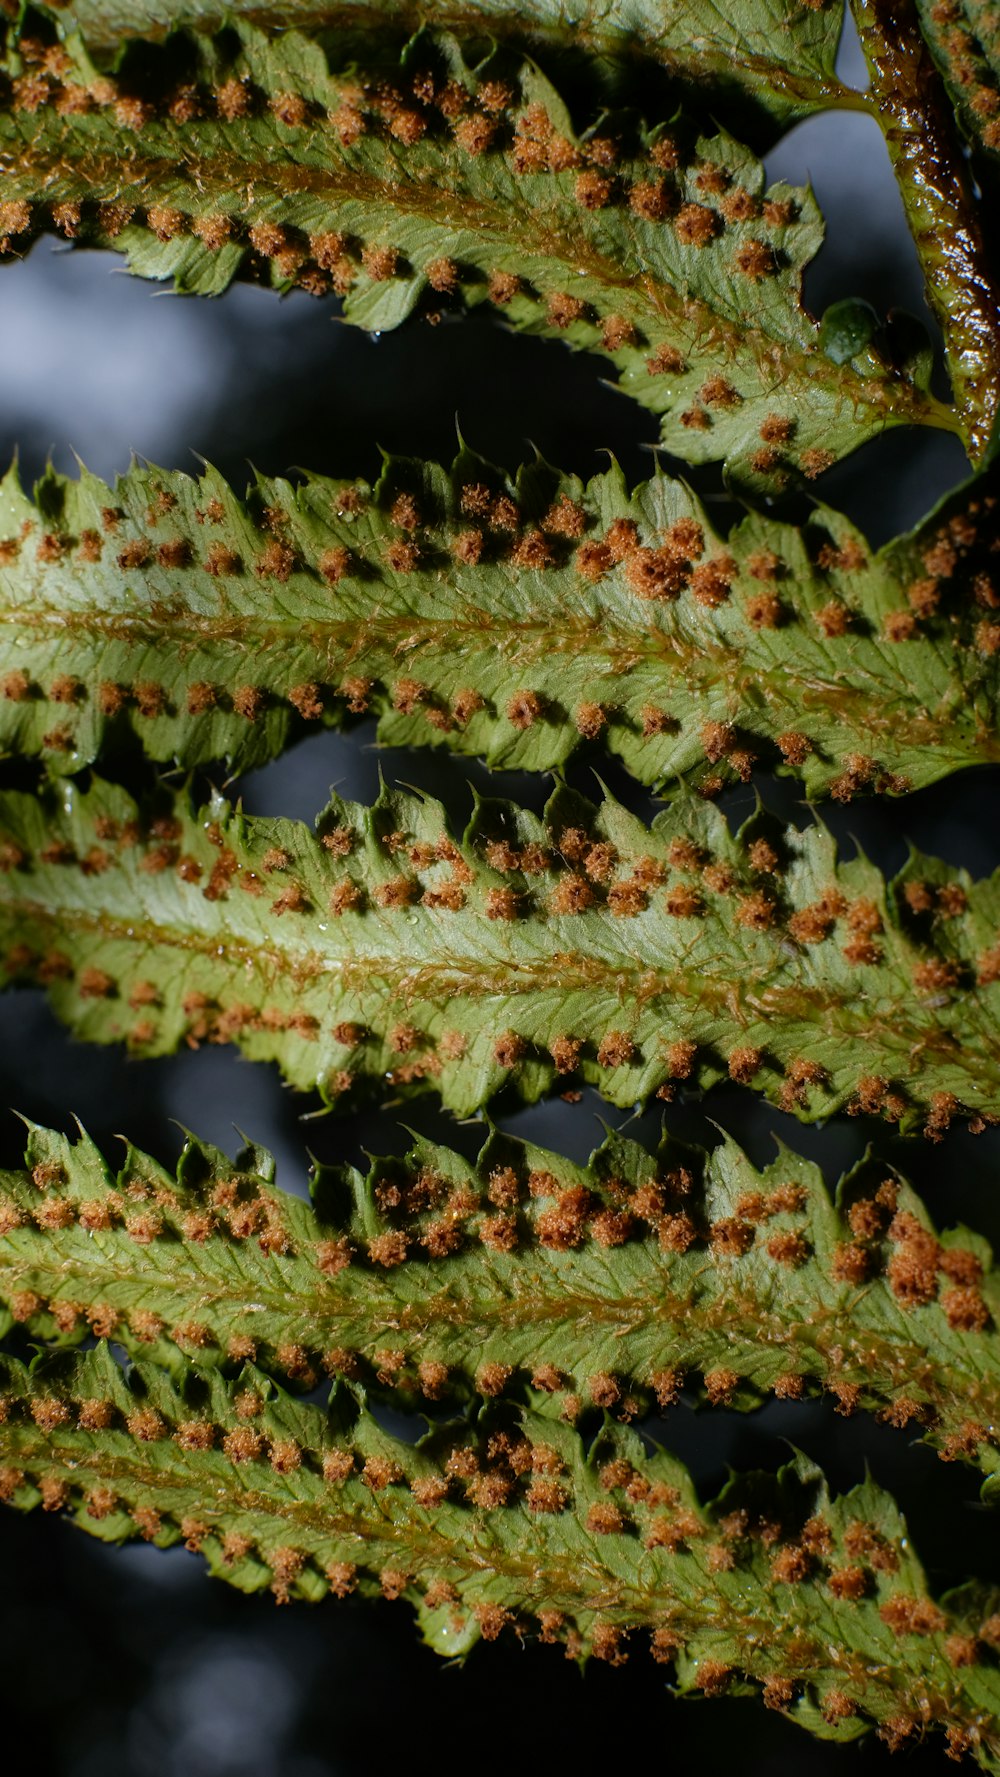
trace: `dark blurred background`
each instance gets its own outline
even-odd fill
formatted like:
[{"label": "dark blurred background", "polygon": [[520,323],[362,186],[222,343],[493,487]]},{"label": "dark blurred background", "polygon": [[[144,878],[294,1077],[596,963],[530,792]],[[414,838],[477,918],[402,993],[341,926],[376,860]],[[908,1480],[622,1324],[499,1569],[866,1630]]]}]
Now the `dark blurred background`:
[{"label": "dark blurred background", "polygon": [[[196,1557],[139,1547],[109,1551],[53,1519],[0,1517],[0,1654],[7,1744],[21,1732],[40,1777],[353,1777],[397,1758],[419,1772],[474,1760],[478,1777],[503,1777],[526,1760],[539,1770],[616,1769],[641,1728],[654,1752],[710,1774],[734,1763],[757,1777],[808,1768],[818,1777],[886,1771],[888,1754],[873,1738],[844,1748],[819,1744],[753,1702],[672,1700],[660,1670],[636,1656],[624,1673],[593,1665],[583,1677],[553,1649],[479,1648],[460,1671],[420,1647],[404,1606],[335,1604],[279,1610],[207,1580]],[[74,452],[104,477],[126,469],[132,451],[167,468],[194,468],[196,449],[242,487],[250,464],[271,475],[301,465],[330,474],[374,476],[380,450],[449,458],[459,423],[466,442],[511,469],[533,449],[581,476],[596,472],[611,449],[634,480],[650,472],[656,423],[602,381],[602,366],[547,342],[513,337],[484,317],[370,339],[338,323],[333,305],[240,287],[218,302],[177,298],[130,279],[108,258],[42,245],[0,277],[0,464],[17,449],[28,482],[51,460],[72,471]],[[17,1164],[22,1131],[7,1106],[65,1128],[76,1111],[110,1152],[119,1131],[169,1161],[182,1145],[176,1119],[234,1152],[234,1125],[275,1151],[285,1187],[304,1191],[306,1146],[327,1160],[403,1148],[407,1139],[385,1112],[300,1122],[316,1106],[283,1090],[275,1073],[216,1048],[151,1063],[73,1045],[35,993],[0,996],[0,1164]],[[706,1491],[717,1489],[729,1464],[776,1466],[792,1440],[821,1462],[838,1490],[872,1474],[899,1495],[936,1584],[964,1577],[967,1564],[1000,1581],[1000,1531],[977,1503],[974,1477],[882,1426],[836,1418],[825,1405],[775,1405],[751,1416],[679,1409],[650,1429],[689,1463]],[[925,314],[919,273],[878,129],[860,115],[815,119],[791,132],[767,159],[771,176],[814,182],[831,238],[807,276],[806,299],[815,313],[844,294]],[[823,1162],[830,1182],[872,1142],[903,1165],[943,1224],[963,1219],[1000,1238],[999,1133],[904,1147],[861,1119],[810,1132],[736,1088],[716,1090],[704,1108],[764,1161],[776,1136]],[[438,794],[458,820],[470,809],[472,782],[540,807],[549,784],[438,754],[377,751],[370,724],[344,736],[321,733],[232,787],[251,811],[314,818],[332,786],[364,800],[376,794],[378,771]],[[846,846],[856,839],[885,870],[899,866],[909,841],[982,875],[1000,864],[996,774],[971,774],[900,802],[823,811]],[[894,432],[828,474],[821,494],[880,541],[915,522],[968,469],[954,439]],[[660,1118],[614,1113],[587,1092],[579,1106],[547,1105],[502,1118],[503,1126],[581,1158],[600,1139],[599,1117],[654,1138]],[[483,1125],[453,1126],[429,1101],[406,1104],[408,1125],[474,1151]],[[689,1138],[712,1142],[715,1126],[694,1101],[671,1108],[670,1127]],[[797,822],[808,817],[788,783],[761,782],[765,799]],[[650,815],[654,802],[601,760],[601,773],[629,806]],[[950,1769],[936,1746],[906,1752],[901,1768],[915,1774]],[[864,84],[855,42],[841,51],[846,77]],[[725,804],[732,818],[750,810],[753,792],[739,790]],[[570,778],[589,791],[596,759],[575,765]],[[717,475],[690,477],[706,498],[720,498]]]}]

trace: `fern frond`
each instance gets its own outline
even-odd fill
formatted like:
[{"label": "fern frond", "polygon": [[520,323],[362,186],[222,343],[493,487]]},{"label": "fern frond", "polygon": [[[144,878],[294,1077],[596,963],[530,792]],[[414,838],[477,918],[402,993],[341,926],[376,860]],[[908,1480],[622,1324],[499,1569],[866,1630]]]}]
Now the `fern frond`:
[{"label": "fern frond", "polygon": [[[772,0],[744,0],[739,9],[709,10],[695,0],[634,0],[611,7],[588,0],[486,0],[434,0],[434,29],[451,32],[465,41],[511,42],[560,56],[587,56],[590,79],[607,84],[609,98],[620,94],[622,72],[637,62],[659,64],[677,85],[717,105],[720,95],[732,106],[749,99],[753,110],[786,125],[824,105],[848,108],[858,99],[836,79],[835,64],[844,11],[843,0],[776,8]],[[158,38],[181,29],[212,31],[235,17],[265,30],[296,28],[370,48],[373,32],[408,37],[427,22],[427,8],[416,0],[246,0],[224,5],[217,0],[71,0],[47,13],[62,36],[78,31],[91,51],[115,51],[130,37]]]},{"label": "fern frond", "polygon": [[704,1088],[729,1075],[808,1121],[845,1106],[937,1134],[966,1112],[977,1130],[1000,1113],[1000,877],[972,885],[965,873],[916,857],[891,885],[863,858],[838,863],[832,839],[820,827],[783,831],[759,814],[733,838],[721,813],[702,802],[677,802],[648,828],[609,798],[600,808],[560,790],[541,819],[505,803],[481,802],[461,845],[449,835],[439,803],[386,790],[372,808],[332,801],[314,834],[297,822],[244,817],[219,799],[196,813],[181,794],[140,808],[120,788],[99,783],[85,793],[65,782],[47,791],[0,797],[0,949],[7,981],[43,981],[58,1014],[85,1040],[127,1041],[137,1054],[167,1054],[183,1043],[234,1040],[249,1057],[277,1059],[289,1081],[335,1099],[366,1078],[401,1091],[432,1086],[455,1112],[471,1113],[502,1088],[530,1102],[557,1081],[594,1083],[613,1103],[629,1105],[686,1078]]},{"label": "fern frond", "polygon": [[240,771],[278,754],[305,722],[338,724],[361,710],[378,712],[380,739],[390,744],[436,743],[504,767],[550,769],[565,761],[583,737],[600,738],[641,781],[659,786],[681,776],[710,788],[748,775],[755,761],[800,774],[810,795],[853,793],[852,755],[877,759],[876,780],[887,790],[920,787],[963,765],[996,761],[1000,626],[994,620],[993,479],[962,489],[913,533],[873,553],[845,518],[819,507],[803,529],[749,514],[724,539],[688,488],[660,473],[631,495],[617,468],[585,484],[536,464],[511,480],[467,451],[450,469],[389,459],[377,484],[259,480],[243,503],[212,470],[200,478],[135,467],[111,488],[84,471],[77,482],[49,472],[29,500],[13,468],[0,485],[0,746],[17,755],[41,754],[53,770],[78,771],[132,729],[149,757],[190,765],[225,758]]},{"label": "fern frond", "polygon": [[[332,73],[322,43],[289,31],[272,40],[245,23],[213,39],[193,35],[124,59],[118,72],[99,71],[76,39],[36,66],[17,48],[6,57],[12,99],[0,116],[0,151],[6,164],[1,225],[7,250],[20,251],[38,230],[55,226],[71,240],[125,251],[132,271],[202,294],[218,294],[239,274],[250,272],[282,290],[298,285],[343,296],[345,318],[373,331],[397,326],[426,298],[432,307],[498,305],[513,326],[603,354],[616,366],[620,387],[660,417],[662,443],[691,462],[722,460],[743,483],[769,489],[811,476],[886,427],[920,423],[970,433],[976,418],[933,397],[922,358],[897,363],[892,340],[822,330],[800,305],[801,272],[821,243],[822,224],[809,191],[766,186],[760,161],[727,134],[703,135],[685,119],[647,130],[630,114],[601,113],[578,132],[562,99],[534,64],[498,53],[472,68],[451,43],[421,38],[399,61]],[[787,424],[783,442],[768,442],[774,420]]]},{"label": "fern frond", "polygon": [[571,1420],[591,1401],[627,1419],[692,1387],[711,1403],[750,1409],[771,1392],[791,1400],[825,1388],[846,1414],[862,1408],[919,1431],[948,1460],[969,1459],[991,1477],[1000,1466],[994,1429],[1000,1421],[1000,1281],[987,1243],[959,1228],[939,1240],[920,1201],[893,1169],[869,1158],[830,1197],[818,1168],[786,1149],[759,1170],[730,1138],[708,1155],[665,1138],[656,1154],[611,1134],[584,1167],[495,1132],[472,1163],[451,1150],[418,1139],[404,1159],[375,1159],[367,1177],[349,1167],[314,1169],[311,1206],[275,1188],[271,1155],[250,1147],[234,1161],[190,1137],[173,1177],[133,1147],[113,1173],[93,1143],[32,1126],[23,1173],[0,1173],[0,1301],[29,1334],[65,1345],[97,1333],[179,1373],[248,1359],[305,1387],[339,1374],[431,1400],[518,1390],[529,1377]]},{"label": "fern frond", "polygon": [[674,1662],[681,1690],[757,1695],[824,1738],[852,1739],[874,1724],[894,1746],[933,1727],[946,1732],[951,1753],[971,1752],[987,1770],[1000,1770],[1000,1677],[991,1651],[1000,1636],[995,1593],[971,1585],[934,1601],[895,1502],[871,1482],[832,1500],[817,1469],[800,1457],[777,1476],[737,1476],[713,1505],[702,1505],[683,1466],[620,1428],[606,1430],[588,1452],[569,1428],[532,1415],[474,1432],[434,1434],[416,1448],[394,1441],[345,1400],[328,1416],[286,1397],[250,1370],[235,1384],[193,1378],[177,1390],[154,1370],[133,1370],[126,1380],[103,1347],[70,1365],[1,1363],[0,1496],[17,1508],[68,1512],[80,1527],[112,1543],[140,1536],[162,1548],[181,1543],[203,1555],[211,1572],[248,1592],[270,1588],[279,1602],[358,1593],[408,1601],[429,1644],[453,1657],[510,1629],[563,1645],[571,1657],[622,1664],[640,1636],[662,1663]]}]

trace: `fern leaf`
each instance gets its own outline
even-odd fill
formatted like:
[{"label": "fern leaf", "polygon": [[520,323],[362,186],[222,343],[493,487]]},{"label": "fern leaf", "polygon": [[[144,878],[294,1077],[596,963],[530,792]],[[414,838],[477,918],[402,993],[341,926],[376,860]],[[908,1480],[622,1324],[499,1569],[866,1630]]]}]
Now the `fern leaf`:
[{"label": "fern leaf", "polygon": [[[201,294],[219,294],[238,273],[251,272],[276,286],[342,294],[345,318],[373,331],[397,326],[425,297],[433,307],[497,304],[512,325],[603,354],[616,366],[620,387],[660,417],[662,443],[692,463],[720,460],[745,484],[768,489],[811,476],[886,427],[914,423],[967,431],[966,416],[931,395],[923,371],[899,367],[891,342],[826,335],[800,305],[801,273],[821,241],[822,224],[810,192],[780,185],[766,191],[761,163],[727,134],[703,135],[685,119],[647,131],[630,115],[601,114],[578,133],[562,100],[535,65],[499,54],[472,69],[451,44],[421,39],[398,64],[334,73],[319,42],[289,31],[273,41],[246,23],[214,40],[194,36],[125,60],[119,74],[99,72],[76,39],[60,50],[55,71],[25,63],[24,45],[7,56],[12,100],[0,117],[0,152],[8,162],[0,222],[8,248],[19,252],[37,230],[53,226],[81,245],[112,245],[127,254],[131,270]],[[775,423],[785,421],[784,445],[767,441]]]},{"label": "fern leaf", "polygon": [[922,31],[941,71],[969,142],[995,166],[1000,152],[1000,29],[995,9],[985,0],[963,0],[962,5],[941,5],[939,0],[916,0]]},{"label": "fern leaf", "polygon": [[873,1725],[895,1746],[934,1727],[946,1732],[951,1753],[971,1752],[987,1770],[1000,1770],[1000,1675],[989,1651],[999,1634],[995,1594],[973,1586],[934,1601],[895,1502],[871,1482],[831,1499],[819,1471],[800,1456],[779,1474],[736,1477],[713,1505],[702,1505],[683,1466],[620,1428],[604,1431],[588,1452],[570,1428],[533,1415],[474,1432],[434,1434],[416,1448],[393,1440],[344,1400],[327,1415],[284,1396],[251,1370],[231,1387],[217,1378],[176,1389],[155,1371],[135,1369],[125,1378],[101,1346],[81,1361],[24,1367],[1,1359],[0,1496],[18,1509],[64,1511],[82,1528],[110,1543],[140,1536],[162,1548],[181,1543],[203,1555],[211,1572],[248,1592],[270,1589],[279,1602],[358,1593],[408,1601],[432,1647],[452,1657],[509,1629],[564,1646],[571,1657],[622,1664],[640,1637],[662,1663],[674,1662],[681,1690],[756,1695],[821,1736],[850,1740]]},{"label": "fern leaf", "polygon": [[629,1105],[686,1078],[704,1088],[729,1075],[808,1121],[844,1106],[939,1134],[966,1112],[977,1130],[1000,1112],[998,1025],[1000,878],[972,885],[964,873],[918,858],[890,885],[863,857],[838,864],[832,840],[821,828],[783,831],[758,815],[734,839],[720,813],[702,802],[676,804],[649,829],[610,799],[599,809],[564,791],[552,798],[543,820],[502,803],[481,803],[462,845],[449,836],[439,803],[386,790],[371,809],[332,801],[314,834],[298,822],[246,818],[219,799],[197,814],[180,795],[141,809],[118,787],[98,784],[87,794],[68,784],[45,792],[0,797],[0,949],[7,980],[45,982],[57,1013],[85,1040],[128,1042],[137,1054],[167,1054],[183,1042],[234,1040],[249,1057],[278,1059],[288,1080],[334,1100],[365,1078],[403,1091],[432,1086],[455,1112],[470,1113],[501,1089],[530,1102],[555,1083],[593,1082],[613,1103]]},{"label": "fern leaf", "polygon": [[[434,0],[433,25],[464,40],[514,41],[543,52],[586,51],[591,77],[606,82],[611,96],[620,92],[622,71],[637,61],[658,63],[682,89],[691,89],[715,103],[722,93],[730,105],[749,98],[754,110],[787,124],[823,105],[849,106],[857,100],[835,77],[835,59],[843,22],[843,0],[829,0],[821,6],[775,7],[773,0],[747,0],[724,15],[693,0],[635,0],[611,7],[588,0],[523,0],[515,7],[507,0]],[[427,20],[427,9],[413,0],[289,0],[280,7],[252,0],[223,5],[216,0],[72,0],[52,15],[61,34],[78,31],[91,51],[115,51],[127,37],[157,37],[182,29],[213,30],[232,19],[245,19],[264,29],[320,31],[370,47],[373,31],[411,35]]]},{"label": "fern leaf", "polygon": [[709,789],[748,774],[755,761],[800,774],[810,795],[853,793],[852,757],[875,757],[885,789],[919,787],[962,765],[996,761],[999,626],[993,619],[992,482],[961,489],[914,533],[872,553],[846,519],[819,507],[803,530],[750,514],[724,540],[687,487],[660,474],[630,495],[617,468],[585,484],[536,464],[512,481],[466,451],[450,470],[391,459],[374,489],[362,483],[259,481],[243,504],[213,471],[199,478],[135,467],[111,489],[84,472],[79,482],[48,473],[29,501],[12,469],[0,486],[0,747],[70,773],[95,760],[131,729],[151,758],[191,765],[223,757],[241,771],[277,754],[307,721],[338,724],[360,710],[378,711],[380,740],[399,745],[426,742],[484,756],[494,766],[547,769],[563,764],[583,737],[600,738],[641,781],[659,786],[682,776]]},{"label": "fern leaf", "polygon": [[692,1387],[711,1403],[750,1408],[771,1392],[794,1400],[824,1387],[847,1413],[861,1407],[918,1430],[949,1460],[969,1458],[991,1478],[1000,1466],[994,1428],[1000,1421],[1000,1282],[987,1243],[959,1228],[939,1241],[920,1201],[892,1169],[869,1158],[843,1180],[833,1201],[817,1168],[784,1148],[770,1166],[757,1170],[732,1139],[707,1155],[666,1139],[655,1154],[612,1134],[584,1167],[494,1132],[475,1161],[419,1139],[404,1160],[375,1159],[367,1178],[351,1168],[316,1169],[311,1182],[315,1209],[275,1188],[271,1156],[252,1147],[231,1163],[218,1151],[190,1137],[173,1178],[134,1148],[115,1175],[91,1142],[32,1127],[23,1172],[0,1174],[0,1300],[33,1337],[73,1344],[95,1332],[178,1372],[246,1360],[312,1388],[324,1372],[391,1387],[415,1400],[503,1394],[531,1379],[569,1419],[594,1400],[625,1420]]}]

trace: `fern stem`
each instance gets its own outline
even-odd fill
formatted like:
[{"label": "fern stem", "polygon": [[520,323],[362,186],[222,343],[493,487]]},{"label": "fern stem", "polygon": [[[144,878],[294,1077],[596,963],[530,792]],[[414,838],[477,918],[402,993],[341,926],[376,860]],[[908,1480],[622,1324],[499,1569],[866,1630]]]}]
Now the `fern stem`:
[{"label": "fern stem", "polygon": [[1000,415],[1000,291],[993,277],[961,147],[932,56],[922,37],[914,0],[851,0],[871,79],[872,109],[881,127],[924,273],[927,301],[943,330],[948,368],[957,404],[965,408],[970,459],[975,463],[986,462]]}]

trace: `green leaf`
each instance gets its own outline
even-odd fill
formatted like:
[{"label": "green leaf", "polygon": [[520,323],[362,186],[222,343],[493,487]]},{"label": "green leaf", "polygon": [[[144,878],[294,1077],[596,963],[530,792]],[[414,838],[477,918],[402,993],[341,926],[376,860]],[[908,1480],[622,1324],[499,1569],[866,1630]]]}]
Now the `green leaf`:
[{"label": "green leaf", "polygon": [[[594,112],[575,128],[564,102],[535,64],[500,52],[466,64],[453,41],[420,37],[399,61],[333,70],[322,42],[290,31],[273,40],[246,23],[212,39],[195,35],[125,55],[119,71],[98,71],[76,38],[43,69],[11,51],[12,102],[0,115],[0,154],[7,162],[0,222],[8,250],[21,251],[36,231],[54,226],[75,242],[124,250],[133,271],[202,294],[218,294],[238,272],[343,297],[345,318],[372,331],[395,327],[420,305],[434,313],[491,301],[514,327],[602,354],[616,367],[620,388],[660,417],[662,444],[689,462],[723,461],[739,482],[764,489],[812,476],[886,427],[919,423],[963,432],[968,417],[940,403],[874,346],[840,365],[820,350],[818,324],[800,305],[801,272],[820,246],[822,224],[811,192],[779,184],[765,191],[763,167],[751,152],[724,132],[706,134],[684,115],[648,129],[631,113]],[[761,437],[783,418],[791,428],[782,452]]]},{"label": "green leaf", "polygon": [[540,819],[505,803],[481,802],[461,845],[448,833],[439,803],[386,789],[372,808],[331,801],[315,835],[298,822],[248,818],[219,799],[196,813],[181,793],[138,807],[120,788],[98,783],[87,793],[66,782],[39,793],[0,796],[0,949],[7,980],[46,983],[55,1011],[85,1040],[127,1042],[137,1054],[169,1054],[181,1044],[234,1040],[249,1057],[278,1060],[288,1081],[334,1100],[365,1080],[403,1092],[431,1087],[460,1115],[476,1110],[500,1090],[531,1102],[555,1084],[593,1083],[616,1105],[671,1094],[678,1079],[704,1088],[729,1075],[809,1122],[844,1107],[939,1135],[960,1115],[978,1129],[1000,1113],[1000,876],[973,885],[965,873],[916,857],[891,885],[862,857],[838,864],[832,839],[819,827],[784,830],[758,814],[733,838],[721,813],[702,802],[679,800],[648,829],[610,798],[599,808],[559,790]]},{"label": "green leaf", "polygon": [[924,785],[961,766],[996,761],[1000,626],[993,619],[992,478],[961,489],[913,533],[873,553],[845,518],[819,507],[802,529],[749,514],[725,538],[687,487],[660,474],[630,494],[617,467],[585,484],[536,463],[511,480],[467,451],[451,468],[388,459],[376,487],[309,477],[299,486],[260,479],[242,503],[213,470],[198,478],[135,467],[111,489],[85,472],[77,482],[49,472],[29,500],[12,469],[0,485],[0,747],[17,756],[41,754],[51,770],[74,773],[134,734],[150,758],[189,766],[222,758],[241,771],[276,755],[310,723],[339,724],[361,710],[377,712],[382,742],[442,745],[506,768],[554,769],[585,737],[600,738],[642,782],[660,787],[684,778],[710,791],[763,765],[800,775],[810,796],[850,797],[858,786],[857,759],[867,759],[865,785],[893,792]]},{"label": "green leaf", "polygon": [[655,1154],[612,1134],[583,1167],[493,1131],[475,1161],[420,1139],[402,1159],[374,1159],[367,1177],[348,1167],[314,1169],[313,1208],[274,1187],[271,1156],[249,1149],[232,1161],[192,1136],[172,1177],[131,1146],[116,1173],[91,1142],[31,1126],[24,1172],[0,1173],[0,1298],[30,1334],[54,1343],[75,1343],[95,1332],[179,1373],[246,1360],[312,1388],[324,1371],[391,1388],[416,1401],[518,1392],[528,1378],[570,1419],[594,1399],[623,1418],[676,1401],[682,1386],[713,1403],[750,1409],[772,1392],[788,1400],[826,1389],[846,1414],[863,1408],[918,1431],[948,1460],[969,1459],[992,1478],[1000,1467],[994,1428],[1000,1420],[1000,1280],[986,1241],[959,1228],[939,1240],[919,1199],[891,1168],[868,1157],[829,1195],[818,1169],[783,1146],[770,1166],[758,1170],[730,1138],[708,1155],[665,1137]]},{"label": "green leaf", "polygon": [[[614,93],[631,64],[648,61],[661,65],[681,87],[724,94],[731,104],[746,96],[773,118],[786,124],[824,104],[847,105],[850,95],[835,78],[835,59],[843,21],[843,0],[787,5],[781,0],[748,0],[724,13],[691,0],[625,0],[612,6],[605,0],[523,0],[515,7],[507,0],[434,0],[433,25],[467,39],[513,40],[559,56],[585,55]],[[427,9],[413,0],[287,0],[279,6],[260,0],[240,0],[225,6],[217,0],[72,0],[50,14],[62,34],[79,31],[91,50],[117,51],[123,39],[136,36],[156,37],[185,28],[212,30],[232,19],[245,19],[266,30],[320,30],[328,40],[371,42],[372,33],[413,33],[427,20]]]},{"label": "green leaf", "polygon": [[568,1426],[532,1416],[432,1434],[416,1448],[393,1440],[342,1396],[328,1415],[290,1399],[249,1369],[237,1383],[191,1378],[177,1390],[153,1369],[121,1373],[102,1346],[82,1360],[21,1365],[1,1359],[0,1496],[19,1509],[63,1510],[82,1528],[113,1543],[140,1536],[162,1548],[182,1542],[203,1556],[211,1572],[248,1592],[269,1588],[279,1602],[356,1592],[408,1601],[430,1646],[451,1657],[510,1628],[522,1636],[563,1644],[571,1657],[621,1664],[642,1641],[663,1664],[674,1661],[680,1690],[756,1695],[813,1731],[845,1739],[876,1725],[891,1745],[941,1729],[954,1756],[970,1751],[988,1771],[1000,1769],[1000,1676],[990,1651],[999,1634],[994,1597],[974,1586],[934,1601],[894,1501],[871,1482],[831,1500],[819,1471],[800,1457],[777,1475],[737,1475],[714,1504],[702,1505],[683,1466],[620,1428],[608,1428],[587,1451]]}]

